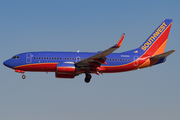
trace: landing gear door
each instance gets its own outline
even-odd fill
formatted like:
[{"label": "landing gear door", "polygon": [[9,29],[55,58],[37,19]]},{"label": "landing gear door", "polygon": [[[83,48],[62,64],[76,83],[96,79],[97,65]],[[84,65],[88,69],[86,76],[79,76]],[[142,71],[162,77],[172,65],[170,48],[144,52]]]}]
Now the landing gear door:
[{"label": "landing gear door", "polygon": [[31,53],[27,53],[26,56],[26,63],[31,63],[32,61],[32,57]]}]

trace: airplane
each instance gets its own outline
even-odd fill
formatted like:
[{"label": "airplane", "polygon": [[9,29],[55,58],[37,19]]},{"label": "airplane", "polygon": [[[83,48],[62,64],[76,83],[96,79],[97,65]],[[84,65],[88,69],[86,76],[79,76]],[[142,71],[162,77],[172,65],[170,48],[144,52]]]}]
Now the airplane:
[{"label": "airplane", "polygon": [[3,64],[6,66],[15,70],[14,72],[23,73],[22,78],[24,79],[27,77],[23,74],[27,71],[32,72],[55,72],[55,78],[73,78],[81,74],[85,74],[84,82],[89,83],[92,77],[91,74],[97,74],[97,75],[105,73],[113,73],[130,71],[148,67],[162,63],[166,61],[167,56],[168,56],[176,50],[171,50],[167,52],[164,52],[166,44],[172,23],[173,19],[165,19],[140,47],[127,51],[120,53],[111,53],[120,47],[125,35],[124,32],[115,45],[103,51],[97,52],[69,52],[29,52],[18,54],[7,60]]}]

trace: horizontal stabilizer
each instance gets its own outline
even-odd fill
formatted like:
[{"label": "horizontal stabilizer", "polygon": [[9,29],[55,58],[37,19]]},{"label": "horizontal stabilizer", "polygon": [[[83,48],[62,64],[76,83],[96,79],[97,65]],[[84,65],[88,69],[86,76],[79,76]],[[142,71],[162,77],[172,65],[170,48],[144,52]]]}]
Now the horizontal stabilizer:
[{"label": "horizontal stabilizer", "polygon": [[153,60],[151,59],[156,59],[156,60],[165,58],[171,54],[175,51],[177,50],[172,50],[167,52],[151,57],[150,59]]}]

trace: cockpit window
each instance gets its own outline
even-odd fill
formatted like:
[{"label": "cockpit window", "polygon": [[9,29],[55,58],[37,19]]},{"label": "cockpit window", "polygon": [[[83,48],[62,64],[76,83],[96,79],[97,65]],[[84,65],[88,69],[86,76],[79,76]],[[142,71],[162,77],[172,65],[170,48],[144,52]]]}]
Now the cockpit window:
[{"label": "cockpit window", "polygon": [[20,57],[18,56],[13,56],[12,59],[18,59]]}]

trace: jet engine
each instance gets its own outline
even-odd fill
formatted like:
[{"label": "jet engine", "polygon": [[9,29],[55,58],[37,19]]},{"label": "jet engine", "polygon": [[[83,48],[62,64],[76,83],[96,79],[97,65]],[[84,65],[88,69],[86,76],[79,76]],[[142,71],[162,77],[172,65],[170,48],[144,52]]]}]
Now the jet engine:
[{"label": "jet engine", "polygon": [[56,74],[55,72],[56,79],[57,78],[74,78],[75,76],[75,74],[76,68],[74,64],[65,63],[59,64],[61,63],[57,64]]}]

